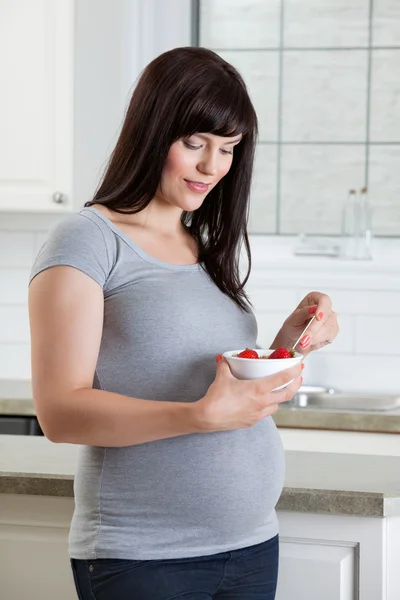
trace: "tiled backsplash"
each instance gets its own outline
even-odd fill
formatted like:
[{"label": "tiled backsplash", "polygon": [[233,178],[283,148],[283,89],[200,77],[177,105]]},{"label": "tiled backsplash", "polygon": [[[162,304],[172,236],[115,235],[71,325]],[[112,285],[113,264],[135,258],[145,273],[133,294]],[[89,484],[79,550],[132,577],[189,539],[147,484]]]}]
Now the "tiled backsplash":
[{"label": "tiled backsplash", "polygon": [[[387,0],[200,0],[202,28],[200,43],[218,51],[241,70],[249,86],[260,120],[260,143],[257,156],[252,215],[253,232],[294,233],[299,231],[325,233],[338,232],[341,206],[349,187],[368,185],[375,208],[375,231],[390,235],[400,234],[400,3]],[[349,390],[399,392],[400,336],[400,240],[377,240],[384,244],[373,262],[356,265],[335,260],[295,258],[291,253],[292,238],[255,236],[252,240],[254,266],[248,289],[253,298],[259,325],[259,343],[269,344],[283,321],[307,292],[316,289],[329,293],[339,314],[341,332],[335,343],[306,360],[305,382]],[[51,224],[62,217],[47,215],[14,215],[2,213],[0,219],[0,378],[30,378],[30,355],[27,289],[30,268]]]},{"label": "tiled backsplash", "polygon": [[30,377],[30,344],[28,310],[27,306],[28,280],[30,271],[33,261],[47,234],[47,227],[52,223],[63,218],[46,215],[11,215],[3,213],[1,217],[0,224],[0,378],[8,378],[25,379]]},{"label": "tiled backsplash", "polygon": [[[252,273],[248,289],[253,302],[259,325],[259,341],[262,345],[270,343],[284,320],[308,292],[315,290],[321,291],[331,296],[334,309],[338,314],[340,330],[337,340],[332,344],[313,354],[307,359],[304,373],[305,383],[316,385],[324,385],[347,391],[400,393],[399,369],[400,365],[400,257],[400,241],[381,240],[381,252],[375,251],[378,256],[372,263],[344,262],[336,259],[314,258],[301,258],[290,255],[294,239],[270,238],[262,241],[256,240],[253,246],[255,268]],[[389,252],[391,256],[390,264],[385,257]]]},{"label": "tiled backsplash", "polygon": [[[378,254],[377,262],[360,264],[326,259],[309,259],[293,257],[291,253],[292,238],[263,238],[252,239],[254,266],[248,288],[254,303],[259,326],[259,343],[269,345],[283,321],[307,292],[318,289],[332,296],[335,309],[339,315],[341,330],[337,342],[312,356],[306,362],[305,383],[322,384],[345,390],[400,392],[399,370],[400,356],[400,242],[392,241],[386,252],[391,258],[390,264],[383,253]],[[0,378],[13,378],[22,379],[30,377],[30,355],[27,301],[27,282],[32,263],[47,234],[46,228],[59,217],[29,215],[14,217],[5,215],[0,232]]]},{"label": "tiled backsplash", "polygon": [[339,234],[342,208],[349,188],[368,187],[374,210],[374,230],[379,235],[400,236],[400,171],[397,167],[400,153],[400,1],[389,0],[200,0],[199,44],[213,49],[239,69],[247,84],[259,117],[260,133],[250,225],[254,233],[306,233]]}]

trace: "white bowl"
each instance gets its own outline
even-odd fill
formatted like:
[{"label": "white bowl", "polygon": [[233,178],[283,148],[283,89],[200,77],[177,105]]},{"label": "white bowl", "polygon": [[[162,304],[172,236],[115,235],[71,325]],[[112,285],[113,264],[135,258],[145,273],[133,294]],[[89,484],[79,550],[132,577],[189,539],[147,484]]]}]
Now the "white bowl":
[{"label": "white bowl", "polygon": [[[233,375],[238,379],[244,380],[255,379],[269,376],[298,364],[305,358],[301,353],[295,353],[294,358],[280,359],[259,359],[241,358],[232,356],[241,352],[245,349],[229,351],[222,354],[227,361]],[[259,349],[255,349],[259,356],[268,356],[274,351],[271,349]],[[289,385],[293,380],[288,383],[273,389],[273,391],[282,389]]]}]

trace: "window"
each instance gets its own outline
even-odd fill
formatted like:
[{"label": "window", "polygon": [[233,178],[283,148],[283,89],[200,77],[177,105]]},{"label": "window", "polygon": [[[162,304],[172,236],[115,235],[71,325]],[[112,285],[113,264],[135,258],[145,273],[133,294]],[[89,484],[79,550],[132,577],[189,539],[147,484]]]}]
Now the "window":
[{"label": "window", "polygon": [[255,0],[199,0],[197,24],[198,43],[215,51],[239,69],[247,84],[259,118],[260,129],[251,202],[250,233],[296,234],[301,233],[334,235],[340,233],[341,211],[349,189],[367,187],[373,210],[375,235],[400,236],[400,3],[391,0]]}]

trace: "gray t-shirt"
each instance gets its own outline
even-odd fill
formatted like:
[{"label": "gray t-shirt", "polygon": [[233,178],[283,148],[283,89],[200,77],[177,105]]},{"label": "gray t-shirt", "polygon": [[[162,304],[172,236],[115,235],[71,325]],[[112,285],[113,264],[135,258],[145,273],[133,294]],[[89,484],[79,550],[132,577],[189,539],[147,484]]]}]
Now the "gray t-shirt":
[{"label": "gray t-shirt", "polygon": [[[109,558],[144,559],[182,558],[206,555],[242,548],[268,540],[279,533],[275,507],[282,490],[284,474],[284,454],[279,434],[271,417],[267,417],[250,428],[231,431],[187,435],[125,447],[100,447],[82,446],[75,481],[75,509],[70,530],[70,556],[79,559]],[[133,397],[162,401],[195,402],[204,395],[215,377],[216,355],[228,350],[256,346],[257,326],[254,314],[244,312],[218,288],[200,265],[174,265],[150,256],[99,211],[91,207],[69,216],[52,229],[33,266],[31,277],[52,266],[67,265],[77,268],[96,281],[104,290],[104,314],[103,331],[93,387]]]}]

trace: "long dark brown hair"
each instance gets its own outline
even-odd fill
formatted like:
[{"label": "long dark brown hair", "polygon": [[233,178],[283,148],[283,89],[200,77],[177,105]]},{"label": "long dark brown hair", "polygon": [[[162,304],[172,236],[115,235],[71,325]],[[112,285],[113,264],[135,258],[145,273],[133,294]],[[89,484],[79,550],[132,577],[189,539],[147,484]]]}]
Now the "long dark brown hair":
[{"label": "long dark brown hair", "polygon": [[[243,134],[242,140],[234,150],[233,160],[230,170],[211,191],[197,210],[182,213],[181,220],[198,244],[200,263],[221,291],[233,299],[242,309],[247,310],[250,303],[244,290],[251,268],[251,256],[247,230],[250,190],[257,130],[257,118],[243,79],[235,68],[209,49],[198,47],[182,47],[163,53],[145,68],[138,81],[129,104],[120,135],[103,177],[92,201],[86,202],[85,207],[98,203],[120,213],[137,214],[148,205],[156,193],[171,144],[180,139],[202,132],[227,137]],[[240,254],[243,243],[247,254],[248,267],[246,275],[241,279],[239,268]]]}]

